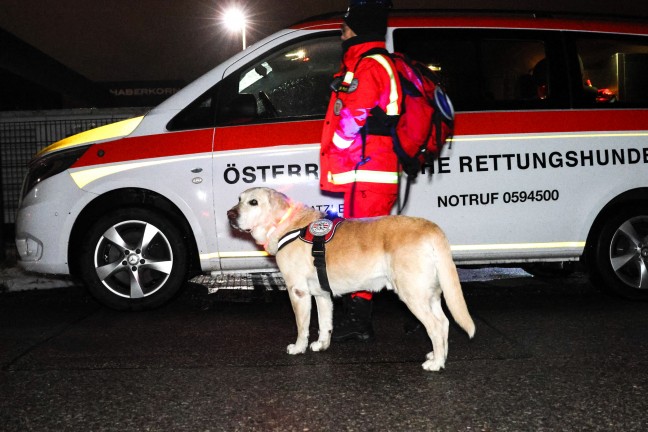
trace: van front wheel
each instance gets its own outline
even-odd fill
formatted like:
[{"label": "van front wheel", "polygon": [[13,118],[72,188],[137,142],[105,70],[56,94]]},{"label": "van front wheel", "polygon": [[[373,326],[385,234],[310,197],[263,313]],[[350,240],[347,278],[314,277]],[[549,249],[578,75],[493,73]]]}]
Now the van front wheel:
[{"label": "van front wheel", "polygon": [[104,305],[119,310],[138,310],[155,308],[170,300],[179,290],[185,281],[187,272],[187,250],[181,234],[169,220],[160,214],[139,208],[127,208],[109,213],[98,219],[90,228],[81,247],[81,275],[92,295]]},{"label": "van front wheel", "polygon": [[648,206],[638,206],[633,208],[626,208],[622,209],[609,218],[600,231],[594,251],[594,259],[590,261],[590,272],[593,282],[604,289],[633,300],[648,300]]}]

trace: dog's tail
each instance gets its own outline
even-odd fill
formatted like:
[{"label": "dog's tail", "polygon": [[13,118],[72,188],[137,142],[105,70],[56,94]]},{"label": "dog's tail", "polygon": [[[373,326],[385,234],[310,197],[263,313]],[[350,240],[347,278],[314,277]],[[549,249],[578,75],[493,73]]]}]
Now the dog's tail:
[{"label": "dog's tail", "polygon": [[445,235],[435,236],[435,248],[437,252],[438,261],[438,276],[440,285],[448,308],[454,319],[467,333],[470,338],[474,337],[475,331],[475,325],[470,315],[464,298],[456,268],[453,260],[449,243]]}]

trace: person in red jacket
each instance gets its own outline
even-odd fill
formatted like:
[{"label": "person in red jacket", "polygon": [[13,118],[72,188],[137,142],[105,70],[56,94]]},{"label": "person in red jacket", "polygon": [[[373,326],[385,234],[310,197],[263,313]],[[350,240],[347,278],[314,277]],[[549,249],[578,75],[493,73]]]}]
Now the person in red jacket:
[{"label": "person in red jacket", "polygon": [[[391,138],[388,134],[375,134],[371,127],[365,127],[371,117],[371,109],[377,106],[390,116],[398,116],[400,108],[401,91],[394,64],[389,57],[375,52],[377,48],[384,50],[388,11],[392,2],[383,0],[351,0],[342,28],[342,37],[343,56],[341,69],[332,85],[333,91],[326,115],[321,142],[320,167],[320,186],[323,191],[344,193],[344,216],[357,218],[389,215],[397,197],[398,190],[399,166]],[[361,291],[344,297],[344,318],[335,324],[332,337],[334,341],[352,340],[369,341],[374,337],[371,321],[372,293]]]}]

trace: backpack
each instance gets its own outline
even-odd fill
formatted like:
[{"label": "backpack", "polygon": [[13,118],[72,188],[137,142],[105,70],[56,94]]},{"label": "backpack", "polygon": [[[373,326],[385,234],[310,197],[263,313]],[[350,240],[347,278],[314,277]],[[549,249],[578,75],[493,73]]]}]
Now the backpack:
[{"label": "backpack", "polygon": [[432,163],[439,155],[443,147],[452,136],[454,127],[454,111],[451,101],[441,86],[439,77],[423,63],[413,60],[401,53],[390,53],[381,48],[364,53],[362,57],[378,54],[390,57],[394,64],[401,83],[402,95],[400,116],[389,116],[379,107],[373,107],[365,134],[391,135],[393,139],[393,148],[404,171],[408,177],[408,182],[420,173],[424,165]]}]

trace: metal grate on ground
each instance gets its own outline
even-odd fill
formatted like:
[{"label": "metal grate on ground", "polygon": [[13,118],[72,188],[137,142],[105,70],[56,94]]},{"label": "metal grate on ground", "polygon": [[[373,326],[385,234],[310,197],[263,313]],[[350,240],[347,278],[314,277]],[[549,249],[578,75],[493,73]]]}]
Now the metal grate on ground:
[{"label": "metal grate on ground", "polygon": [[222,290],[251,291],[259,290],[265,292],[286,291],[285,281],[279,272],[273,272],[271,273],[216,273],[209,275],[202,275],[192,278],[190,282],[205,286],[211,295]]}]

